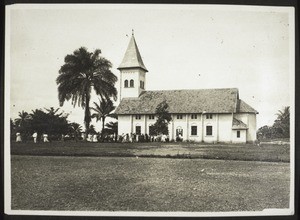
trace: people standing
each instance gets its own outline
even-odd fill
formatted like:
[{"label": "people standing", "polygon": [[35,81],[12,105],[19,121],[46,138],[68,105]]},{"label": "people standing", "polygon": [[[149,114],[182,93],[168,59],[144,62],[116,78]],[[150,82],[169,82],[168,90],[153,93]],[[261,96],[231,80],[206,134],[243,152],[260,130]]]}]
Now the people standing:
[{"label": "people standing", "polygon": [[44,133],[43,136],[43,141],[44,143],[49,142],[48,138],[48,134]]},{"label": "people standing", "polygon": [[22,142],[21,137],[21,136],[20,132],[17,132],[16,135],[16,142]]},{"label": "people standing", "polygon": [[34,140],[34,143],[37,143],[37,136],[38,136],[36,131],[35,131],[32,136]]}]

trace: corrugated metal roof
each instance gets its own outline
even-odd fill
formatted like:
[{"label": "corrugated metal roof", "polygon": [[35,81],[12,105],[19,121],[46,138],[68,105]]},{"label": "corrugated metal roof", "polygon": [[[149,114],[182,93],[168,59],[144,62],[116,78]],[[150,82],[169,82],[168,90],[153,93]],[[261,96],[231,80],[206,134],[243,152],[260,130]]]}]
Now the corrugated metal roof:
[{"label": "corrugated metal roof", "polygon": [[138,98],[123,98],[120,103],[115,112],[117,114],[154,114],[158,104],[165,100],[169,104],[169,113],[201,113],[205,112],[210,113],[236,113],[237,105],[238,89],[234,88],[225,88],[223,89],[212,89],[190,90],[171,90],[149,91],[142,92]]},{"label": "corrugated metal roof", "polygon": [[133,67],[140,68],[141,68],[147,72],[148,72],[144,64],[139,51],[135,40],[134,35],[132,35],[128,46],[121,64],[119,65],[118,69],[135,68]]}]

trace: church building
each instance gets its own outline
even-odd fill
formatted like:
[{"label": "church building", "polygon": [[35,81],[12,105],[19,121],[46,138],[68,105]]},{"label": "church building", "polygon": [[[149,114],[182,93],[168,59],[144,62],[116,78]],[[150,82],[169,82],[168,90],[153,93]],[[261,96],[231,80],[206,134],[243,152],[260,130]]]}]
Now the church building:
[{"label": "church building", "polygon": [[169,106],[168,112],[171,113],[172,119],[168,126],[170,140],[176,140],[176,137],[180,135],[184,140],[188,140],[200,142],[215,143],[219,142],[238,143],[254,142],[256,139],[256,117],[257,111],[240,99],[238,88],[207,89],[187,90],[170,90],[146,91],[146,76],[148,71],[144,64],[139,51],[133,33],[121,64],[118,68],[120,72],[120,103],[115,112],[118,118],[118,134],[149,134],[152,126],[157,120],[155,113],[157,105],[165,100]]}]

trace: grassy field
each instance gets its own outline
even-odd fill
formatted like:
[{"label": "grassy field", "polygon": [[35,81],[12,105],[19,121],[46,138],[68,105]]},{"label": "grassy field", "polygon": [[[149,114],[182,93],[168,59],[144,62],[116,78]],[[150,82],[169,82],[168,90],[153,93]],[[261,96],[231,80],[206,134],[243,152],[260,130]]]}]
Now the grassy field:
[{"label": "grassy field", "polygon": [[208,211],[258,211],[267,208],[289,208],[289,163],[282,163],[247,161],[199,160],[156,158],[106,157],[21,156],[13,155],[11,161],[12,187],[12,210],[86,210],[109,211],[197,211],[201,212]]},{"label": "grassy field", "polygon": [[98,156],[133,157],[137,156],[141,157],[178,158],[190,158],[217,159],[232,160],[255,161],[282,162],[290,162],[290,148],[289,144],[280,145],[278,144],[268,144],[267,142],[259,146],[251,144],[213,144],[191,143],[160,143],[156,142],[146,143],[97,143],[75,142],[63,142],[41,143],[36,144],[32,143],[17,143],[13,142],[11,145],[11,155],[32,155],[69,156]]}]

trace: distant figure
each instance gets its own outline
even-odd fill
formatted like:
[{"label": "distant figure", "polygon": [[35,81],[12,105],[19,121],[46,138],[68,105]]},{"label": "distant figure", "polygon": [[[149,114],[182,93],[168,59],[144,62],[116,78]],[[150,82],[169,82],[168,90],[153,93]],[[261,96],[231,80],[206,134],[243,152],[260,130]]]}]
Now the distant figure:
[{"label": "distant figure", "polygon": [[61,136],[61,141],[64,142],[64,137],[65,137],[63,133]]},{"label": "distant figure", "polygon": [[88,134],[87,140],[88,142],[92,142],[92,134]]},{"label": "distant figure", "polygon": [[37,143],[37,132],[34,132],[32,136],[34,140],[34,143]]},{"label": "distant figure", "polygon": [[163,142],[166,142],[167,137],[164,133],[161,138],[162,143]]},{"label": "distant figure", "polygon": [[21,137],[21,135],[18,131],[16,134],[16,142],[22,142]]},{"label": "distant figure", "polygon": [[92,138],[93,143],[94,142],[98,142],[97,135],[98,134],[94,134]]},{"label": "distant figure", "polygon": [[43,141],[44,143],[49,142],[48,138],[48,134],[44,133],[46,134],[43,134]]}]

